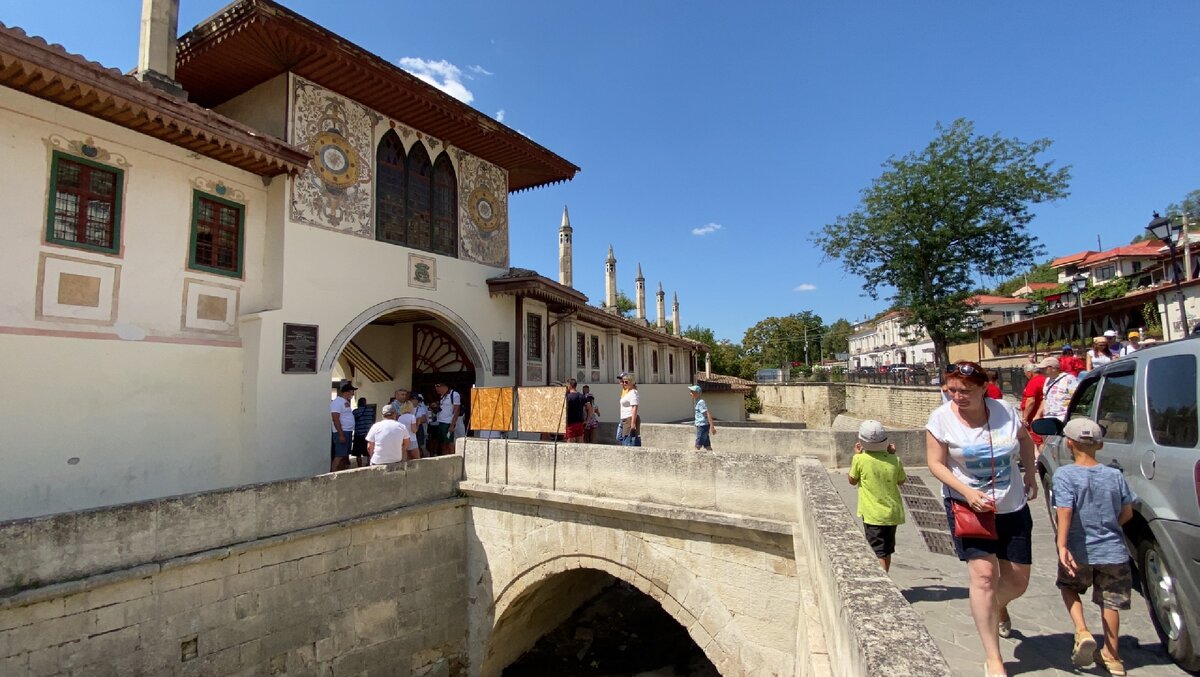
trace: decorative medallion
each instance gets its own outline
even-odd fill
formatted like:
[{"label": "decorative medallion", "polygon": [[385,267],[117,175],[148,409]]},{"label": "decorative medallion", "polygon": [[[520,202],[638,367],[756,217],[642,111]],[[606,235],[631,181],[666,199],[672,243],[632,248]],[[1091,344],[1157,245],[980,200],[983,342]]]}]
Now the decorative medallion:
[{"label": "decorative medallion", "polygon": [[419,254],[409,253],[409,266],[408,285],[411,287],[436,290],[437,285],[436,258]]},{"label": "decorative medallion", "polygon": [[211,179],[199,176],[191,178],[191,185],[198,190],[204,192],[224,197],[239,202],[246,203],[246,194],[241,190],[229,187],[224,181],[217,179]]},{"label": "decorative medallion", "polygon": [[358,182],[360,160],[356,152],[347,140],[335,128],[320,133],[309,143],[314,160],[314,170],[319,178],[330,188],[343,189]]},{"label": "decorative medallion", "polygon": [[42,140],[50,150],[64,151],[127,170],[132,166],[124,156],[116,153],[112,153],[102,147],[97,146],[91,136],[81,140],[71,140],[56,134],[52,134]]},{"label": "decorative medallion", "polygon": [[469,197],[469,207],[478,229],[483,232],[493,232],[499,227],[500,221],[496,204],[496,197],[485,187],[481,186],[474,188]]}]

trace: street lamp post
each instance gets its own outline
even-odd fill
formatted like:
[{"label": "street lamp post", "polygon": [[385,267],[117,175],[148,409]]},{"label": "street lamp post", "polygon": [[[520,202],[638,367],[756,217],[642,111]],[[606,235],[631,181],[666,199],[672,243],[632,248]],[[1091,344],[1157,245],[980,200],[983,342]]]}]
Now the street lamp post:
[{"label": "street lamp post", "polygon": [[973,312],[971,316],[967,321],[967,327],[975,331],[977,336],[977,362],[982,361],[982,353],[981,330],[984,324],[979,315]]},{"label": "street lamp post", "polygon": [[1025,310],[1029,316],[1031,321],[1032,345],[1034,362],[1036,363],[1038,359],[1037,334],[1036,329],[1036,314],[1039,309],[1039,303],[1035,300],[1029,303]]},{"label": "street lamp post", "polygon": [[[1179,309],[1182,333],[1185,337],[1188,333],[1188,326],[1180,277],[1176,264],[1176,248],[1173,236],[1177,236],[1178,230],[1172,226],[1168,217],[1160,216],[1158,212],[1154,212],[1152,220],[1146,227],[1149,232],[1167,246],[1169,251],[1172,276],[1174,280]],[[1185,256],[1190,255],[1185,251]]]},{"label": "street lamp post", "polygon": [[1082,293],[1087,289],[1088,283],[1087,277],[1082,274],[1077,274],[1070,280],[1070,287],[1077,297],[1079,341],[1086,345],[1088,343],[1084,336],[1084,328],[1082,310],[1083,303],[1082,298]]}]

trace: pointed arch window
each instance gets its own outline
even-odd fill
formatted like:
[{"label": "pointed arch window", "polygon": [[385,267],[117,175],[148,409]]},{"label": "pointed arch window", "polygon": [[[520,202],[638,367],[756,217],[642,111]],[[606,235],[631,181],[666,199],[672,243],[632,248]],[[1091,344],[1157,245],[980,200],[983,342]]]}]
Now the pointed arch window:
[{"label": "pointed arch window", "polygon": [[407,244],[406,209],[405,201],[406,179],[406,159],[404,149],[400,139],[394,130],[389,130],[382,138],[377,149],[376,175],[377,179],[376,192],[376,239],[399,244]]},{"label": "pointed arch window", "polygon": [[457,181],[452,162],[444,151],[438,158],[433,167],[432,218],[432,251],[450,256],[457,256]]},{"label": "pointed arch window", "polygon": [[409,246],[428,251],[433,251],[431,232],[431,197],[433,166],[423,144],[418,141],[410,150],[408,158],[407,193],[407,218]]}]

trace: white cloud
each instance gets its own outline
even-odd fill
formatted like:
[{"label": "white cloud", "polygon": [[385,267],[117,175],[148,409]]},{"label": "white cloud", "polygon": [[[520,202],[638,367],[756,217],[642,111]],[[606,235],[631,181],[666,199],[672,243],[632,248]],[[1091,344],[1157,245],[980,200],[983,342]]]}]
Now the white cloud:
[{"label": "white cloud", "polygon": [[419,79],[468,105],[474,100],[474,95],[463,83],[464,74],[460,68],[445,60],[427,60],[415,57],[402,57],[398,62],[399,66]]},{"label": "white cloud", "polygon": [[701,227],[693,228],[691,232],[696,236],[704,236],[716,232],[722,228],[721,224],[713,223],[709,223]]},{"label": "white cloud", "polygon": [[814,291],[818,288],[813,284],[807,283],[803,283],[793,288],[793,291],[800,292],[805,292]]},{"label": "white cloud", "polygon": [[471,72],[477,75],[491,76],[491,75],[495,74],[478,65],[472,65],[467,69]]},{"label": "white cloud", "polygon": [[505,118],[506,112],[504,109],[499,109],[495,115],[495,119],[500,122],[503,122]]}]

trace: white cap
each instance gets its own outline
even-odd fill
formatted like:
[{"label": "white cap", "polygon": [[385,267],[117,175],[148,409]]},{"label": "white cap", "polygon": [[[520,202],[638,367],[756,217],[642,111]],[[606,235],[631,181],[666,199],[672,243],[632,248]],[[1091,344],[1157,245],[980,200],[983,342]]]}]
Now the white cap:
[{"label": "white cap", "polygon": [[1103,335],[1107,338],[1111,339],[1116,338],[1117,334],[1115,330],[1110,329],[1105,331]]},{"label": "white cap", "polygon": [[858,439],[865,451],[883,451],[887,449],[888,443],[888,435],[883,425],[879,421],[873,420],[866,420],[860,426],[858,433]]}]

